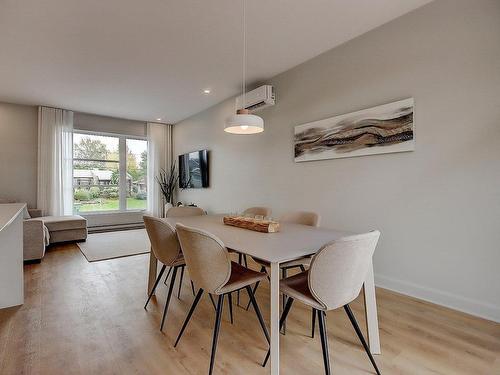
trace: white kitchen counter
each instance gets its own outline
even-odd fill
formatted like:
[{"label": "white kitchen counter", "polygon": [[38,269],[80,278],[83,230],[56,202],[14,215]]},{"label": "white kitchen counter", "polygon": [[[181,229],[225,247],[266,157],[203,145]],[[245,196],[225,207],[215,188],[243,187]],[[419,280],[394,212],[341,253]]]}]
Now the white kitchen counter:
[{"label": "white kitchen counter", "polygon": [[0,308],[4,308],[23,304],[24,300],[23,258],[23,220],[27,204],[15,203],[13,204],[0,204]]}]

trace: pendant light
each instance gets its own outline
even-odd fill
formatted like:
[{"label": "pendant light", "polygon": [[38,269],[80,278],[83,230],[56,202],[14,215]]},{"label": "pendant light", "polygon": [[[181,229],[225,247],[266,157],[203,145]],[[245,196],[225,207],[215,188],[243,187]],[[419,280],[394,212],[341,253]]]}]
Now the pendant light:
[{"label": "pendant light", "polygon": [[[252,114],[246,109],[237,109],[236,114],[227,118],[224,131],[233,134],[256,134],[264,131],[264,122],[262,118]],[[242,84],[243,98],[243,103],[246,103],[246,48],[247,50],[246,41],[246,1],[243,0],[243,80]]]}]

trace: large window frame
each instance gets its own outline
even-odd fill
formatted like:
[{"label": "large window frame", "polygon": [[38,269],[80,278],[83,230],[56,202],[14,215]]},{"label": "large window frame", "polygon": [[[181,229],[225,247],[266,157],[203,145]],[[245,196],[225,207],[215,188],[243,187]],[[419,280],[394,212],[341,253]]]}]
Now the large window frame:
[{"label": "large window frame", "polygon": [[[136,213],[145,212],[148,208],[140,209],[127,209],[127,140],[138,140],[147,141],[147,137],[136,136],[113,133],[107,132],[93,131],[74,129],[73,132],[72,137],[77,134],[118,138],[118,152],[119,156],[118,161],[94,159],[73,158],[72,173],[72,179],[74,182],[74,161],[90,161],[108,163],[112,163],[116,162],[118,164],[119,178],[118,188],[119,192],[119,208],[115,210],[99,210],[78,212],[79,215],[91,215],[117,213]],[[146,207],[149,199],[149,193],[146,200]],[[74,144],[74,137],[73,139],[73,146]],[[74,205],[73,210],[75,211]]]}]

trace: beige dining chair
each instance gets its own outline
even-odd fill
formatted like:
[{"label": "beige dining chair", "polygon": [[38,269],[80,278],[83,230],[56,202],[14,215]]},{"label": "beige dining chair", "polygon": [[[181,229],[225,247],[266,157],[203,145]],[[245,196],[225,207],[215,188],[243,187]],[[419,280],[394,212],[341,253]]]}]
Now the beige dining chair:
[{"label": "beige dining chair", "polygon": [[[366,278],[380,234],[379,230],[366,233],[347,237],[333,241],[323,247],[313,258],[308,271],[280,280],[280,291],[288,297],[280,321],[280,327],[284,324],[295,299],[311,307],[318,317],[325,371],[327,375],[331,373],[328,349],[326,318],[326,312],[332,310],[343,307],[377,374],[381,374],[365,340],[354,315],[349,305],[359,294]],[[265,366],[269,357],[269,350],[263,364]]]},{"label": "beige dining chair", "polygon": [[[270,208],[266,207],[252,207],[245,209],[242,214],[243,216],[247,215],[267,217],[270,217],[272,211]],[[247,257],[246,254],[244,254],[238,253],[238,263],[241,265],[245,264],[245,267],[248,267]],[[230,252],[234,252],[233,250],[229,249]],[[239,303],[239,297],[238,299],[238,305]]]},{"label": "beige dining chair", "polygon": [[[147,310],[147,306],[152,297],[163,274],[167,266],[173,271],[168,289],[167,296],[161,323],[160,328],[162,332],[167,312],[178,270],[180,267],[182,276],[186,265],[174,228],[166,222],[158,218],[144,214],[143,218],[148,236],[151,244],[151,248],[156,258],[162,263],[162,267],[158,275],[153,287],[148,296],[144,309]],[[179,285],[179,295],[181,289],[182,279]]]},{"label": "beige dining chair", "polygon": [[218,297],[212,344],[209,374],[212,374],[213,370],[223,307],[224,298],[233,292],[242,289],[246,289],[268,344],[270,341],[268,332],[258,305],[250,286],[266,278],[265,274],[251,270],[232,261],[227,249],[220,239],[209,233],[198,229],[185,226],[177,223],[176,228],[178,236],[190,274],[196,285],[200,288],[191,307],[173,347],[177,346],[198,303],[204,291]]},{"label": "beige dining chair", "polygon": [[305,225],[309,226],[318,227],[320,223],[320,215],[315,212],[305,211],[296,211],[294,212],[289,212],[284,214],[279,218],[279,222],[286,222]]},{"label": "beige dining chair", "polygon": [[250,215],[267,217],[271,216],[271,209],[267,207],[251,207],[249,208],[248,208],[243,211],[243,215]]},{"label": "beige dining chair", "polygon": [[[180,217],[201,216],[206,215],[206,212],[202,208],[191,206],[180,206],[178,207],[172,207],[168,209],[165,216],[167,217]],[[182,285],[184,273],[184,267],[181,271],[181,276],[179,284],[178,289],[177,297],[180,298],[180,296]],[[166,285],[170,274],[173,268],[169,268],[169,270],[165,279],[164,284]],[[195,295],[194,286],[191,280],[191,286],[193,295]]]},{"label": "beige dining chair", "polygon": [[[318,227],[320,223],[320,215],[314,212],[306,211],[296,211],[294,212],[286,213],[279,218],[277,222],[284,223],[291,223],[305,225],[314,227]],[[305,257],[303,258],[284,263],[280,265],[281,273],[282,273],[281,277],[286,279],[288,270],[295,268],[299,268],[303,273],[306,269],[304,268],[310,264],[310,257]],[[254,261],[261,266],[260,272],[267,272],[267,270],[270,266],[268,262],[254,258]],[[315,319],[316,315],[313,311],[311,315],[312,319],[312,330],[311,337],[314,338],[315,328]],[[283,296],[283,309],[285,306],[286,300]],[[250,306],[250,301],[247,305],[246,310],[248,310]],[[253,291],[255,293],[257,288],[255,287]],[[283,333],[285,330],[285,324],[283,327]]]},{"label": "beige dining chair", "polygon": [[[258,206],[254,207],[251,207],[244,210],[242,214],[244,216],[250,215],[255,217],[256,216],[261,216],[265,218],[271,216],[272,211],[270,208],[262,206]],[[248,260],[246,254],[238,253],[238,263],[241,265],[245,265],[245,267],[248,267]],[[237,305],[240,306],[240,294],[238,291],[237,296]],[[251,304],[249,300],[247,310]],[[236,252],[231,249],[228,250],[231,252]]]},{"label": "beige dining chair", "polygon": [[[291,223],[305,225],[314,227],[318,227],[320,223],[320,215],[314,212],[302,211],[297,211],[284,214],[278,220],[278,222],[283,223]],[[287,270],[294,268],[299,268],[303,271],[305,271],[305,265],[309,265],[310,261],[310,257],[306,257],[300,259],[288,262],[283,263],[280,267],[282,271],[282,276],[285,277],[287,276]],[[266,269],[270,266],[268,262],[258,259],[254,259],[255,262],[262,266],[260,272],[267,272]]]},{"label": "beige dining chair", "polygon": [[177,207],[172,207],[168,209],[165,216],[168,218],[169,217],[178,217],[197,216],[206,215],[205,211],[201,208],[192,206],[181,206]]}]

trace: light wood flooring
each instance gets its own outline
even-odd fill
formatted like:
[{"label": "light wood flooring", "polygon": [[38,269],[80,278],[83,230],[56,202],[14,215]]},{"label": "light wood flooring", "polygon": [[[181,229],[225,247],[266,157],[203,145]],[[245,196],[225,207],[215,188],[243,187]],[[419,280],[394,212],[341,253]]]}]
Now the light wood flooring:
[{"label": "light wood flooring", "polygon": [[[146,312],[143,308],[147,280],[148,256],[142,255],[92,263],[88,263],[75,245],[61,245],[50,249],[41,264],[25,266],[25,304],[21,307],[0,310],[0,374],[204,374],[208,372],[214,311],[210,301],[204,297],[177,349],[173,349],[173,343],[193,299],[186,273],[180,300],[173,296],[164,332],[159,332],[159,326],[167,288],[162,284]],[[377,289],[382,351],[376,359],[383,374],[439,374],[500,375],[500,324],[484,320],[381,289]],[[234,307],[235,323],[230,325],[226,303],[214,374],[268,374],[270,369],[259,366],[268,349],[253,310],[247,311]],[[297,302],[289,315],[286,336],[281,336],[281,365],[283,374],[324,374],[319,336],[310,339],[310,310]],[[330,355],[334,374],[369,374],[374,372],[342,309],[328,313]],[[265,282],[256,294],[266,321],[269,314],[268,289]],[[358,298],[352,307],[364,331],[362,299]],[[242,302],[248,299],[242,292]]]}]

